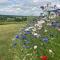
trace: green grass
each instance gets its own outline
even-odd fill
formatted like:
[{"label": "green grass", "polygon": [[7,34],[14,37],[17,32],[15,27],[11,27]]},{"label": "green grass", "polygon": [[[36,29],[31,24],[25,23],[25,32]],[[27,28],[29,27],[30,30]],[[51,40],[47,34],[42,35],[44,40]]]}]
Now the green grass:
[{"label": "green grass", "polygon": [[[59,60],[60,58],[60,44],[59,46],[60,42],[60,32],[56,29],[52,27],[46,26],[45,29],[48,29],[48,32],[43,34],[46,36],[48,36],[49,40],[48,44],[46,44],[46,45],[47,48],[51,48],[54,52],[55,53],[53,59],[52,57],[48,55],[49,58],[48,60]],[[53,40],[50,38],[53,38],[48,35],[51,33],[52,33],[54,37],[53,36],[54,39]],[[46,53],[48,54],[48,52]]]},{"label": "green grass", "polygon": [[[38,45],[38,52],[41,57],[41,55],[47,55],[48,56],[48,60],[60,60],[60,32],[56,29],[52,27],[46,26],[43,28],[42,33],[39,33],[42,34],[42,36],[47,36],[49,39],[48,43],[45,43],[43,41],[41,41],[41,38],[32,38],[32,36],[31,35],[25,35],[28,36],[30,40],[32,42],[29,44],[28,45],[31,46],[32,44],[37,44]],[[30,58],[32,58],[32,56],[34,56],[33,51],[34,50],[32,46],[32,49],[27,49],[26,50],[22,48],[22,46],[20,44],[17,45],[17,48],[16,47],[14,51],[15,51],[15,56],[17,56],[19,58],[15,60],[23,60],[24,56],[27,56],[25,60],[30,60]],[[49,54],[49,51],[47,50],[52,49],[52,50],[54,54],[53,54],[53,58],[52,55]],[[54,39],[52,40],[52,37],[50,37],[50,35],[49,35],[51,33],[53,34],[53,37]],[[32,56],[27,56],[28,53],[32,53]],[[45,29],[48,29],[48,32],[46,33],[44,32]],[[35,58],[31,60],[41,60],[39,58],[38,59]],[[21,52],[21,48],[23,49],[23,52]],[[41,45],[41,43],[44,43],[44,45]],[[22,41],[23,43],[24,41]],[[37,54],[35,55],[36,56]],[[43,51],[41,52],[41,51]],[[28,52],[26,53],[26,52]],[[44,52],[42,53],[42,52]],[[22,56],[22,55],[24,55]]]},{"label": "green grass", "polygon": [[11,47],[12,42],[12,38],[17,34],[18,34],[19,30],[22,30],[20,29],[26,25],[26,22],[19,22],[21,23],[13,24],[1,25],[0,26],[0,60],[13,60],[14,56],[14,52]]},{"label": "green grass", "polygon": [[[43,41],[41,41],[41,38],[32,38],[32,36],[29,35],[27,35],[31,41],[31,44],[28,44],[28,45],[37,44],[38,45],[38,51],[40,53],[40,57],[41,55],[47,55],[48,56],[48,60],[60,60],[60,32],[56,29],[52,27],[49,27],[49,26],[44,26],[43,30],[41,31],[42,33],[39,34],[42,34],[42,38],[43,36],[47,36],[49,38],[48,43],[45,43]],[[16,49],[16,54],[18,57],[21,57],[19,59],[23,60],[23,57],[27,55],[27,53],[32,53],[33,54],[33,51],[34,49],[33,49],[33,46],[32,49],[26,49],[27,50],[23,49],[24,52],[23,53],[20,52],[20,49],[19,49],[20,47],[17,46],[17,49]],[[52,49],[52,50],[54,54],[50,55],[48,50],[47,50]],[[25,60],[30,60],[30,58],[32,58],[32,56],[34,56],[34,55],[31,56],[27,56]],[[53,37],[50,37],[50,33],[52,33],[53,34]],[[44,32],[45,29],[47,29],[48,31],[47,33]],[[44,43],[44,45],[41,46],[41,43]],[[40,59],[34,59],[34,60],[40,60]],[[52,40],[52,38],[55,38]],[[26,51],[27,53],[25,53]],[[41,52],[41,51],[43,51]],[[42,52],[44,52],[42,53]],[[54,55],[52,56],[52,55]],[[28,57],[30,57],[28,58]],[[22,55],[23,55],[23,56]],[[36,55],[35,55],[36,56]],[[32,60],[33,60],[33,59]]]},{"label": "green grass", "polygon": [[[26,25],[26,22],[22,22],[20,23],[16,23],[18,24],[13,23],[15,24],[0,25],[0,60],[23,60],[23,59],[26,55],[26,59],[24,60],[29,60],[33,57],[32,56],[34,56],[33,51],[33,46],[32,49],[26,49],[22,48],[22,45],[21,46],[22,43],[18,41],[19,40],[21,39],[17,39],[17,41],[18,43],[15,49],[14,47],[13,49],[12,44],[12,39],[17,33],[18,35],[19,30],[22,30],[20,29]],[[52,27],[46,26],[45,25],[42,31],[40,31],[40,34],[43,36],[47,36],[49,39],[48,43],[45,43],[41,41],[41,38],[34,38],[30,35],[25,35],[28,36],[31,41],[31,43],[27,45],[37,44],[38,46],[38,53],[41,53],[38,55],[42,56],[40,55],[47,55],[48,56],[48,60],[60,60],[60,32],[56,29]],[[54,54],[53,58],[49,53],[48,50],[51,49],[52,49],[54,53]],[[52,33],[53,33],[54,36],[53,37],[55,39],[52,40],[52,36],[51,38],[49,34]],[[30,56],[27,56],[27,53],[31,54],[32,52],[32,55]],[[45,33],[44,30],[46,29],[49,31]],[[31,59],[34,60],[41,60],[39,59]],[[41,45],[41,43],[44,43],[44,45]],[[21,48],[22,49],[24,50],[22,52]]]}]

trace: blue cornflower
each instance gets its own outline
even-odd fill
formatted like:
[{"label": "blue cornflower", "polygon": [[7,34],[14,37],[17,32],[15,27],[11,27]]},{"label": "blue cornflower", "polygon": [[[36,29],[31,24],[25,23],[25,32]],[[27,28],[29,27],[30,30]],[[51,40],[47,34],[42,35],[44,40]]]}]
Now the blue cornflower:
[{"label": "blue cornflower", "polygon": [[25,31],[25,34],[31,34],[31,32],[29,31]]},{"label": "blue cornflower", "polygon": [[48,38],[46,37],[44,37],[43,40],[44,42],[48,42]]},{"label": "blue cornflower", "polygon": [[16,35],[16,38],[19,38],[19,35]]},{"label": "blue cornflower", "polygon": [[25,39],[26,39],[26,35],[22,35],[22,38]]}]

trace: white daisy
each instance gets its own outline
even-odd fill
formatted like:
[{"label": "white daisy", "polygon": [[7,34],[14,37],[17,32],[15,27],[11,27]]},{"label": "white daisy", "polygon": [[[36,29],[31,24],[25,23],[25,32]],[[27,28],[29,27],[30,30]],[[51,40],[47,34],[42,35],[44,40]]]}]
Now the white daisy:
[{"label": "white daisy", "polygon": [[38,20],[38,24],[42,24],[46,22],[44,20],[40,20],[39,22]]},{"label": "white daisy", "polygon": [[35,33],[32,35],[36,36],[39,34]]},{"label": "white daisy", "polygon": [[36,46],[35,44],[34,49],[37,49],[37,45]]},{"label": "white daisy", "polygon": [[43,32],[45,32],[49,31],[45,29],[45,31]]},{"label": "white daisy", "polygon": [[49,53],[52,53],[53,52],[50,48],[49,51]]},{"label": "white daisy", "polygon": [[32,31],[36,31],[36,28],[35,28],[33,29],[32,30]]},{"label": "white daisy", "polygon": [[29,27],[29,29],[32,29],[34,27]]},{"label": "white daisy", "polygon": [[49,50],[49,54],[52,56],[50,57],[54,57],[54,52],[50,49]]},{"label": "white daisy", "polygon": [[26,29],[25,30],[25,31],[29,31],[29,28],[28,28]]},{"label": "white daisy", "polygon": [[35,27],[38,27],[39,25],[40,24],[35,24]]},{"label": "white daisy", "polygon": [[39,25],[39,28],[42,28],[42,25]]}]

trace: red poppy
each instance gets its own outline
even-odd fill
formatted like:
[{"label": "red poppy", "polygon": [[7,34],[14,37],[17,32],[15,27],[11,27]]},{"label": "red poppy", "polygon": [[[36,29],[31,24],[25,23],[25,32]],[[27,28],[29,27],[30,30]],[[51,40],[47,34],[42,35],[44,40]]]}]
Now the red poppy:
[{"label": "red poppy", "polygon": [[47,60],[48,57],[46,56],[41,56],[40,58],[43,60]]}]

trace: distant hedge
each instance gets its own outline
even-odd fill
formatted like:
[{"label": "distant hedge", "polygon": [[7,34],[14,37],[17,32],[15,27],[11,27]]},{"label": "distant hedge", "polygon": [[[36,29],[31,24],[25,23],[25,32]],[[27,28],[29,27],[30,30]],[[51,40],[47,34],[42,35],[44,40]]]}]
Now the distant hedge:
[{"label": "distant hedge", "polygon": [[3,15],[1,16],[0,17],[0,22],[10,22],[17,21],[15,22],[26,21],[27,19],[27,17],[23,16],[25,17],[19,16],[7,16]]}]

